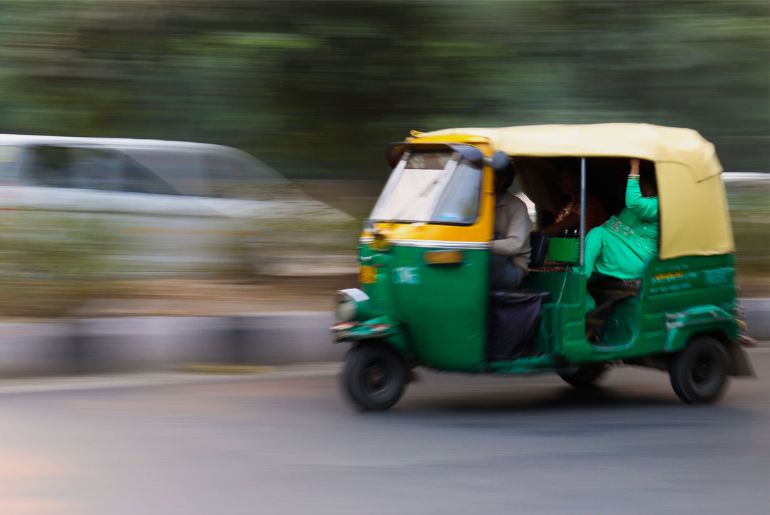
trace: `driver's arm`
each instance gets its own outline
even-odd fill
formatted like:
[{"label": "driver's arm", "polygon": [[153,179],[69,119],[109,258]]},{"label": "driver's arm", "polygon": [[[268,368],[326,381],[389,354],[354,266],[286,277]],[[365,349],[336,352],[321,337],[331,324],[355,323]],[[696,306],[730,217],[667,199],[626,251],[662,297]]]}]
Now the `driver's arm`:
[{"label": "driver's arm", "polygon": [[509,256],[514,256],[525,252],[529,244],[529,236],[532,225],[528,215],[526,205],[517,198],[518,202],[512,202],[504,207],[496,216],[503,217],[503,223],[504,231],[501,239],[493,240],[491,245],[492,253],[496,255]]}]

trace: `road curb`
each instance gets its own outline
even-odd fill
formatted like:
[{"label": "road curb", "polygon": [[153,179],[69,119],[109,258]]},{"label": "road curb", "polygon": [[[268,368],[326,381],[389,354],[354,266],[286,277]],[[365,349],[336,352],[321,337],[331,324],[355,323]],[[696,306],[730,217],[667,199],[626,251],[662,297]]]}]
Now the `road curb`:
[{"label": "road curb", "polygon": [[747,331],[749,335],[758,340],[770,340],[770,298],[745,298],[740,300],[741,307],[743,308],[746,322],[748,327]]},{"label": "road curb", "polygon": [[0,323],[0,377],[70,373],[93,373],[144,370],[176,370],[191,363],[205,364],[211,372],[217,366],[232,373],[237,367],[271,366],[340,361],[347,348],[332,343],[329,328],[333,323],[333,315],[328,312],[246,314],[227,317],[134,317],[89,319],[73,321],[51,321],[36,323]]},{"label": "road curb", "polygon": [[[299,312],[259,313],[225,317],[135,317],[90,319],[74,321],[50,321],[38,323],[0,323],[0,377],[70,373],[94,373],[127,371],[176,370],[191,363],[202,364],[211,373],[232,373],[253,371],[260,367],[340,361],[347,350],[347,345],[333,345],[328,329],[335,322],[330,312],[305,311]],[[741,300],[749,328],[748,333],[758,340],[770,340],[770,297]]]}]

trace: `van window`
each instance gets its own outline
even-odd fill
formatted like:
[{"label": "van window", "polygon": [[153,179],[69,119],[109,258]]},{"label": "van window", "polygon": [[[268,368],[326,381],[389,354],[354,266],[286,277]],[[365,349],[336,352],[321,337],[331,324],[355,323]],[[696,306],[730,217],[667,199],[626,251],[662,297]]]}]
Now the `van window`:
[{"label": "van window", "polygon": [[38,145],[30,148],[29,160],[25,172],[26,179],[32,183],[42,186],[52,186],[58,188],[79,188],[93,190],[116,191],[120,189],[123,173],[123,159],[121,155],[113,150],[101,148],[77,147],[70,147],[51,145]]},{"label": "van window", "polygon": [[29,158],[24,175],[27,180],[35,185],[68,188],[74,188],[116,191],[120,189],[122,170],[122,160],[121,155],[108,149],[71,147],[47,145],[31,147]]},{"label": "van window", "polygon": [[69,148],[56,146],[36,146],[31,148],[25,172],[25,177],[34,185],[67,188],[75,187],[73,178],[74,172],[74,168],[72,165],[72,156]]},{"label": "van window", "polygon": [[220,151],[209,150],[203,153],[209,187],[214,195],[220,197],[249,199],[268,198],[285,190],[289,182],[270,168],[246,153],[224,148]]},{"label": "van window", "polygon": [[124,156],[124,163],[125,165],[123,177],[122,191],[132,193],[160,194],[161,195],[178,195],[181,193],[151,170],[137,162],[129,156]]},{"label": "van window", "polygon": [[21,150],[19,147],[7,145],[0,145],[0,183],[7,184],[16,182],[17,178],[17,165]]},{"label": "van window", "polygon": [[122,179],[123,160],[120,154],[112,150],[91,148],[69,148],[71,173],[72,187],[76,188],[109,191],[120,191]]},{"label": "van window", "polygon": [[[197,151],[143,148],[142,149],[122,148],[123,153],[128,156],[133,165],[128,172],[127,179],[133,186],[128,190],[135,191],[143,185],[148,186],[151,176],[156,183],[158,180],[177,192],[185,195],[206,196],[210,195],[206,186],[200,155]],[[159,188],[156,184],[153,188]]]},{"label": "van window", "polygon": [[158,194],[178,194],[175,190],[164,180],[120,152],[110,148],[75,147],[46,145],[32,146],[24,175],[28,182],[34,185],[65,188],[71,188],[120,192],[118,191]]}]

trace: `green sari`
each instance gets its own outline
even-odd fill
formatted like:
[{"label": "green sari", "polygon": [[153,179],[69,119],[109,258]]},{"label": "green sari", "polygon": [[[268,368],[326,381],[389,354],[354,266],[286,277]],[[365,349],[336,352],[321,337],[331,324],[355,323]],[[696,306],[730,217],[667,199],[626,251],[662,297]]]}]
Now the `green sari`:
[{"label": "green sari", "polygon": [[602,225],[591,230],[585,239],[585,270],[624,279],[635,279],[641,277],[647,263],[658,253],[658,197],[646,198],[642,196],[638,178],[628,178],[625,202],[627,207],[617,216],[613,216]]}]

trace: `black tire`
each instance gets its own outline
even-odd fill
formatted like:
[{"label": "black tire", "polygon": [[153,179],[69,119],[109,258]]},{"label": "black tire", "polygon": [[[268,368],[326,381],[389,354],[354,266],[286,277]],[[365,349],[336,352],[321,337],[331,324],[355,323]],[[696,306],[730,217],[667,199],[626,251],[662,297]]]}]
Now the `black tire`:
[{"label": "black tire", "polygon": [[671,357],[669,361],[669,372],[671,384],[674,391],[682,401],[693,404],[700,403],[712,403],[719,399],[724,392],[728,382],[729,357],[725,348],[718,340],[707,336],[699,336],[690,341],[686,349],[680,353]]},{"label": "black tire", "polygon": [[607,371],[608,367],[603,363],[593,363],[578,366],[571,370],[564,372],[560,372],[559,375],[565,382],[576,388],[587,388],[595,385],[603,376]]},{"label": "black tire", "polygon": [[340,377],[340,382],[343,393],[353,406],[362,411],[380,411],[389,409],[399,401],[403,393],[409,378],[409,372],[400,356],[384,344],[370,344],[352,348],[348,353]]}]

